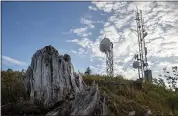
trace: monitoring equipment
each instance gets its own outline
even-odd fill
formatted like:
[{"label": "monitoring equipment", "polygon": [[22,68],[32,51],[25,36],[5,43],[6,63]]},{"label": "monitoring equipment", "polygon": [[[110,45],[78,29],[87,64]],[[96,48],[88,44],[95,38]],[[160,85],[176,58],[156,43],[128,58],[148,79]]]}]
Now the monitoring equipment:
[{"label": "monitoring equipment", "polygon": [[136,61],[134,61],[133,66],[133,68],[138,69],[138,73],[139,79],[141,78],[147,80],[147,81],[151,81],[152,79],[152,71],[148,69],[147,56],[147,47],[145,45],[145,38],[148,34],[145,29],[144,26],[144,22],[142,17],[142,13],[141,9],[139,12],[137,8],[136,15],[136,20],[135,18],[137,25],[138,41],[138,46],[139,50],[138,55],[137,53],[134,57]]},{"label": "monitoring equipment", "polygon": [[133,68],[138,69],[139,67],[139,62],[137,61],[136,60],[133,64]]},{"label": "monitoring equipment", "polygon": [[112,77],[113,77],[113,43],[107,38],[105,38],[101,41],[100,46],[100,51],[106,54],[106,70],[107,76]]}]

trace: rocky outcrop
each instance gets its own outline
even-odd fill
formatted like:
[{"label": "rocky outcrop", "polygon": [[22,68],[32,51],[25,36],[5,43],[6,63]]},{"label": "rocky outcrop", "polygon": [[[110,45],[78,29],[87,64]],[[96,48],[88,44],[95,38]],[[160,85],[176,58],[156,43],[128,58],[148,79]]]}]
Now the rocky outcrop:
[{"label": "rocky outcrop", "polygon": [[84,82],[81,75],[74,72],[74,70],[73,66],[71,62],[71,58],[68,54],[63,55],[65,56],[59,55],[58,51],[53,47],[51,46],[47,46],[39,50],[33,55],[31,64],[28,68],[26,72],[24,80],[25,88],[31,102],[38,105],[39,104],[45,107],[46,108],[50,108],[55,107],[53,111],[50,112],[46,115],[60,115],[88,115],[94,113],[97,108],[102,104],[99,103],[100,97],[100,93],[98,87],[98,85],[94,83],[91,87],[87,86]]}]

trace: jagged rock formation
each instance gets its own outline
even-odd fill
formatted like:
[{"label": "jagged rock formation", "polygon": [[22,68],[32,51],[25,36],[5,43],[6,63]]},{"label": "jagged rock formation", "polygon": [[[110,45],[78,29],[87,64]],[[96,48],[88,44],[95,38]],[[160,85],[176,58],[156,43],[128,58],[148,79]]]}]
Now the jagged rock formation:
[{"label": "jagged rock formation", "polygon": [[[47,46],[40,50],[39,50],[33,55],[31,65],[29,66],[25,75],[24,81],[26,92],[27,92],[31,102],[35,104],[39,104],[44,106],[46,108],[50,108],[56,106],[54,110],[48,113],[47,115],[90,115],[94,113],[97,108],[101,109],[100,97],[100,93],[98,87],[98,85],[94,83],[91,87],[88,87],[84,82],[80,74],[75,73],[74,70],[73,66],[71,62],[71,58],[68,54],[63,55],[65,56],[59,55],[58,51],[53,47],[51,46]],[[103,108],[106,110],[106,107]],[[101,103],[104,104],[104,102]]]}]

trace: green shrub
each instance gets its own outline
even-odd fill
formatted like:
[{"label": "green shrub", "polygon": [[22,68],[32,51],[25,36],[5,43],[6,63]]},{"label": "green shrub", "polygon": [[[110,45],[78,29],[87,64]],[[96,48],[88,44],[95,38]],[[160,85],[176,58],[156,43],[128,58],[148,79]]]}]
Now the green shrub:
[{"label": "green shrub", "polygon": [[171,109],[174,114],[176,113],[177,115],[176,111],[177,112],[176,110],[178,110],[178,94],[172,94],[168,96],[167,97],[167,101],[166,99],[167,103]]},{"label": "green shrub", "polygon": [[2,105],[5,104],[12,102],[16,102],[21,98],[19,97],[24,97],[25,93],[23,81],[23,77],[22,72],[17,71],[13,71],[9,69],[10,70],[5,71],[1,71],[1,96],[2,102],[1,100]]}]

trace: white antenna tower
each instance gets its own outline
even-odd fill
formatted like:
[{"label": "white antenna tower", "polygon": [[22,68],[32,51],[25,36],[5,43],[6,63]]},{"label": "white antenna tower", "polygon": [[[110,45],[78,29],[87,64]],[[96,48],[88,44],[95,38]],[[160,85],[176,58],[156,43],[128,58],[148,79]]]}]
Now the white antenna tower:
[{"label": "white antenna tower", "polygon": [[135,18],[137,25],[137,30],[138,38],[139,50],[138,54],[135,54],[135,60],[136,60],[133,64],[133,68],[138,69],[138,74],[139,78],[144,78],[146,80],[150,80],[148,81],[152,80],[152,74],[151,70],[148,69],[147,56],[147,47],[145,45],[145,37],[146,37],[148,33],[145,31],[143,18],[142,15],[142,10],[138,11],[138,8],[136,7],[137,8],[136,15],[136,20]]},{"label": "white antenna tower", "polygon": [[113,44],[108,38],[104,37],[105,38],[101,41],[100,46],[100,51],[106,54],[106,70],[107,76],[112,77],[113,77]]}]

